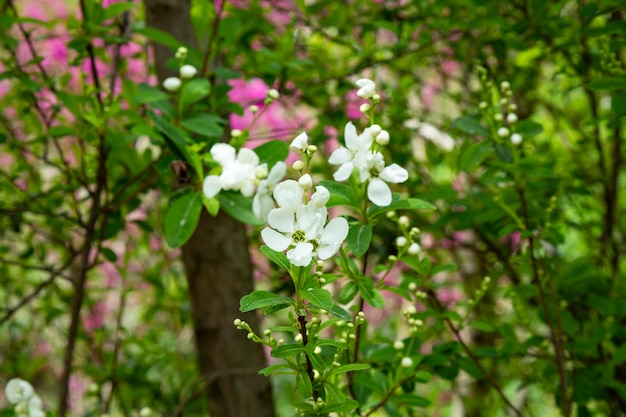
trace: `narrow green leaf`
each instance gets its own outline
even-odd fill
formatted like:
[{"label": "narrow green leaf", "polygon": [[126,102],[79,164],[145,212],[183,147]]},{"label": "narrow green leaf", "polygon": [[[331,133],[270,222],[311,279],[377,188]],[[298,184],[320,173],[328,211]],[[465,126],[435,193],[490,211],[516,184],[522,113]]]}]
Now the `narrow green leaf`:
[{"label": "narrow green leaf", "polygon": [[181,91],[180,98],[180,104],[184,110],[190,105],[200,100],[205,98],[209,95],[211,90],[211,86],[208,80],[204,78],[197,78],[190,81],[184,83]]},{"label": "narrow green leaf", "polygon": [[369,248],[372,238],[372,231],[373,229],[371,225],[365,224],[366,225],[355,223],[350,226],[349,232],[346,240],[353,253],[356,257],[360,257],[364,255]]},{"label": "narrow green leaf", "polygon": [[337,367],[332,370],[332,374],[340,374],[350,372],[365,370],[366,370],[372,367],[368,364],[362,363],[351,363],[353,364],[348,364]]},{"label": "narrow green leaf", "polygon": [[304,348],[302,344],[292,343],[288,344],[281,345],[275,348],[271,352],[271,356],[275,358],[284,358],[291,357],[304,352]]},{"label": "narrow green leaf", "polygon": [[482,331],[487,332],[494,332],[495,330],[494,326],[489,323],[481,321],[475,320],[468,323],[469,326]]},{"label": "narrow green leaf", "polygon": [[285,363],[281,363],[279,364],[271,365],[262,369],[258,371],[258,374],[266,376],[266,377],[277,371],[283,370],[287,370],[291,371],[287,373],[292,373],[293,371],[289,364]]},{"label": "narrow green leaf", "polygon": [[378,290],[374,288],[372,281],[368,278],[358,280],[358,286],[361,294],[366,302],[373,307],[378,308],[384,308],[384,299]]},{"label": "narrow green leaf", "polygon": [[337,317],[344,320],[350,320],[352,319],[352,315],[347,311],[343,308],[337,305],[333,305],[333,307],[327,311],[336,317]]},{"label": "narrow green leaf", "polygon": [[193,192],[185,195],[177,199],[167,210],[164,221],[164,229],[166,240],[169,246],[174,248],[182,246],[192,235],[197,225],[203,205],[201,196],[201,192]]},{"label": "narrow green leaf", "polygon": [[417,407],[428,407],[432,402],[426,398],[413,394],[397,394],[392,397],[392,401],[397,404],[409,405]]},{"label": "narrow green leaf", "polygon": [[590,82],[588,86],[590,90],[614,90],[626,88],[626,78],[608,77],[605,78],[597,79]]},{"label": "narrow green leaf", "polygon": [[359,207],[360,203],[350,187],[348,185],[326,180],[323,180],[318,183],[328,189],[331,195],[329,202],[327,203],[327,207],[342,206]]},{"label": "narrow green leaf", "polygon": [[289,146],[286,142],[278,140],[271,140],[253,149],[258,156],[260,161],[268,164],[268,166],[273,166],[276,162],[280,161],[284,161],[287,157],[289,153]]},{"label": "narrow green leaf", "polygon": [[312,384],[307,373],[303,371],[296,376],[296,389],[304,398],[308,398],[312,396],[313,392]]},{"label": "narrow green leaf", "polygon": [[104,9],[103,17],[102,21],[105,21],[115,16],[124,12],[132,10],[137,7],[134,3],[130,2],[121,2],[117,3],[112,3]]},{"label": "narrow green leaf", "polygon": [[414,198],[405,198],[396,193],[394,193],[392,202],[389,206],[381,207],[375,205],[371,207],[368,213],[370,217],[376,217],[389,211],[394,210],[404,209],[409,210],[436,210],[436,206],[429,203],[420,199]]},{"label": "narrow green leaf", "polygon": [[338,299],[341,304],[346,304],[353,300],[358,292],[358,287],[355,281],[349,281],[341,290]]},{"label": "narrow green leaf", "polygon": [[187,129],[193,132],[209,138],[220,138],[223,132],[223,128],[217,124],[209,114],[197,114],[190,118],[181,121],[181,125]]},{"label": "narrow green leaf", "polygon": [[360,404],[355,400],[347,399],[343,402],[338,404],[329,404],[325,406],[323,410],[325,413],[329,413],[333,412],[337,413],[342,412],[349,412],[355,410]]},{"label": "narrow green leaf", "polygon": [[333,301],[332,296],[329,291],[322,289],[313,289],[309,290],[301,291],[301,296],[316,306],[325,310],[330,310],[334,305]]},{"label": "narrow green leaf", "polygon": [[280,296],[271,292],[262,290],[257,290],[241,298],[240,303],[240,311],[245,312],[278,304],[289,304],[293,305],[294,301],[290,297]]},{"label": "narrow green leaf", "polygon": [[537,135],[543,133],[543,127],[541,124],[528,120],[523,120],[518,123],[515,128],[515,132],[520,134],[524,138],[529,138]]},{"label": "narrow green leaf", "polygon": [[152,27],[137,27],[133,29],[135,33],[145,36],[149,39],[153,41],[167,46],[173,50],[176,50],[182,44],[175,37],[166,32],[156,29]]},{"label": "narrow green leaf", "polygon": [[478,142],[472,143],[469,147],[464,150],[459,159],[459,169],[466,172],[471,172],[478,167],[489,154],[493,153],[493,149],[489,141],[484,140]]},{"label": "narrow green leaf", "polygon": [[452,121],[451,126],[452,128],[460,130],[471,135],[489,136],[489,131],[485,128],[475,119],[471,117],[467,116],[462,116]]},{"label": "narrow green leaf", "polygon": [[282,268],[286,271],[290,271],[291,265],[289,261],[286,257],[284,253],[275,251],[263,244],[260,248],[261,252],[269,258],[274,263]]},{"label": "narrow green leaf", "polygon": [[244,223],[256,226],[265,225],[265,221],[255,216],[252,210],[252,200],[244,196],[238,192],[222,191],[217,195],[221,208],[234,218]]}]

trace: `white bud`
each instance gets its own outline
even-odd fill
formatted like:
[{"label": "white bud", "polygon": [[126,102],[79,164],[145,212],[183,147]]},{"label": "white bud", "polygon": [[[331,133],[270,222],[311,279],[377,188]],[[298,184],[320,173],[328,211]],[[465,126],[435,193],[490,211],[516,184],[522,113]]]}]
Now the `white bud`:
[{"label": "white bud", "polygon": [[402,236],[398,236],[396,239],[396,246],[398,247],[402,247],[406,246],[408,242],[406,237]]},{"label": "white bud", "polygon": [[243,133],[240,129],[232,129],[230,133],[232,138],[236,138],[240,137]]},{"label": "white bud", "polygon": [[375,87],[376,89],[376,84],[370,79],[363,78],[356,81],[356,85],[361,88],[357,92],[357,96],[367,99],[370,98],[376,94]]},{"label": "white bud", "polygon": [[308,145],[306,149],[306,152],[311,155],[317,151],[317,146],[313,145]]},{"label": "white bud", "polygon": [[372,124],[374,125],[370,126],[370,132],[373,137],[376,137],[382,130],[381,126],[377,124]]},{"label": "white bud", "polygon": [[379,94],[374,94],[371,98],[372,101],[377,103],[378,102],[379,102],[381,98]]},{"label": "white bud", "polygon": [[498,136],[502,138],[506,137],[508,136],[510,132],[509,131],[506,127],[502,127],[497,130],[497,132]]},{"label": "white bud", "polygon": [[259,111],[259,107],[256,105],[253,105],[249,106],[249,109],[252,114],[253,112],[253,114],[258,112]]},{"label": "white bud", "polygon": [[503,81],[500,85],[501,90],[504,91],[510,89],[510,83],[507,81]]},{"label": "white bud", "polygon": [[407,250],[409,254],[413,255],[417,255],[421,250],[421,248],[419,244],[415,242],[414,242],[409,246],[408,250]]},{"label": "white bud", "polygon": [[302,335],[299,333],[297,334],[296,334],[295,338],[294,338],[297,343],[301,343],[303,339]]},{"label": "white bud", "polygon": [[413,366],[413,360],[409,357],[403,357],[401,361],[401,366],[404,368],[408,368],[412,366]]},{"label": "white bud", "polygon": [[248,339],[251,340],[255,337],[254,333],[248,333],[247,336]]},{"label": "white bud", "polygon": [[330,198],[330,193],[326,187],[322,186],[316,186],[315,189],[316,190],[311,197],[311,202],[315,207],[320,208],[326,205]]},{"label": "white bud", "polygon": [[511,112],[515,112],[517,109],[518,108],[516,104],[512,103],[510,103],[508,107],[508,110]]},{"label": "white bud", "polygon": [[365,113],[369,111],[371,107],[369,103],[365,103],[361,105],[360,104],[359,110],[360,112]]},{"label": "white bud", "polygon": [[409,291],[414,292],[417,288],[417,284],[413,282],[409,283],[408,287]]},{"label": "white bud", "polygon": [[405,227],[405,228],[409,226],[410,222],[409,218],[406,216],[400,216],[398,220],[398,224],[403,227]]},{"label": "white bud", "polygon": [[385,130],[382,130],[376,138],[376,141],[378,144],[383,146],[388,144],[390,139],[389,133]]},{"label": "white bud", "polygon": [[510,139],[512,143],[512,144],[517,145],[521,144],[523,139],[521,135],[519,133],[516,133],[512,134]]},{"label": "white bud", "polygon": [[313,184],[312,178],[309,174],[305,174],[298,179],[298,184],[302,189],[307,190],[311,188]]},{"label": "white bud", "polygon": [[153,412],[152,411],[149,407],[143,407],[140,411],[139,413],[140,417],[147,417],[151,416]]},{"label": "white bud", "polygon": [[483,110],[487,108],[488,107],[488,103],[484,101],[483,101],[479,103],[479,108]]},{"label": "white bud", "polygon": [[314,379],[319,379],[320,375],[319,371],[315,369],[313,371]]},{"label": "white bud", "polygon": [[504,106],[505,105],[509,103],[509,99],[505,97],[504,97],[500,99],[499,103]]},{"label": "white bud", "polygon": [[233,322],[235,326],[240,326],[242,322],[241,320],[237,318],[238,319],[233,320],[235,321]]},{"label": "white bud", "polygon": [[280,96],[279,92],[275,89],[269,89],[267,93],[267,97],[268,97],[274,100],[278,99]]},{"label": "white bud", "polygon": [[292,165],[292,168],[297,171],[298,171],[302,170],[305,166],[305,164],[304,162],[300,160],[296,160]]},{"label": "white bud", "polygon": [[184,65],[179,69],[180,77],[184,79],[188,79],[192,78],[196,75],[198,71],[197,70],[194,66],[190,65]]},{"label": "white bud", "polygon": [[513,124],[517,122],[518,120],[518,118],[516,114],[514,113],[509,113],[507,116],[507,122],[511,124]]},{"label": "white bud", "polygon": [[407,315],[411,315],[416,313],[417,312],[415,306],[411,305],[407,307],[404,312]]},{"label": "white bud", "polygon": [[319,346],[316,346],[314,350],[314,353],[318,355],[321,354],[322,350],[323,349]]},{"label": "white bud", "polygon": [[394,349],[399,350],[403,350],[405,346],[403,342],[400,340],[396,340],[393,345]]},{"label": "white bud", "polygon": [[502,121],[503,119],[503,115],[500,113],[496,113],[494,116],[494,120],[498,121]]},{"label": "white bud", "polygon": [[186,47],[182,47],[182,46],[178,48],[175,54],[175,57],[178,59],[184,59],[187,55],[188,51]]},{"label": "white bud", "polygon": [[268,173],[268,169],[267,164],[264,163],[256,167],[255,174],[256,178],[258,179],[262,179],[267,178],[269,171]]},{"label": "white bud", "polygon": [[170,92],[174,92],[178,90],[180,88],[181,84],[181,80],[177,77],[168,77],[163,81],[163,85],[164,89]]}]

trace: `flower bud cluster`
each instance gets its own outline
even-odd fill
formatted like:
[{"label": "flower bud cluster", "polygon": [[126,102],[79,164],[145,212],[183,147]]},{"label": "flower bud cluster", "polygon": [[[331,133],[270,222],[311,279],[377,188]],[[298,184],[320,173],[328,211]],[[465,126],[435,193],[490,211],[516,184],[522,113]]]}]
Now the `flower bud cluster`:
[{"label": "flower bud cluster", "polygon": [[485,276],[481,284],[480,288],[476,289],[474,294],[474,298],[472,300],[471,298],[467,300],[468,305],[473,307],[473,306],[477,304],[480,299],[484,296],[488,289],[491,282],[491,278],[489,276]]},{"label": "flower bud cluster", "polygon": [[387,212],[387,217],[397,223],[403,235],[398,236],[395,242],[399,252],[397,257],[392,255],[389,260],[394,262],[406,253],[410,255],[418,255],[421,251],[421,245],[418,243],[420,231],[418,227],[411,227],[411,222],[408,216],[402,215],[398,217],[396,212],[394,210]]},{"label": "flower bud cluster", "polygon": [[185,47],[179,47],[175,55],[175,57],[179,60],[180,64],[179,73],[179,77],[169,77],[164,80],[162,85],[165,90],[169,92],[176,92],[182,87],[183,80],[187,80],[191,79],[197,75],[198,71],[194,66],[188,64],[184,64],[188,52]]},{"label": "flower bud cluster", "polygon": [[402,312],[409,326],[410,334],[414,334],[418,332],[420,327],[424,324],[422,320],[414,317],[417,313],[417,311],[414,305],[410,305]]}]

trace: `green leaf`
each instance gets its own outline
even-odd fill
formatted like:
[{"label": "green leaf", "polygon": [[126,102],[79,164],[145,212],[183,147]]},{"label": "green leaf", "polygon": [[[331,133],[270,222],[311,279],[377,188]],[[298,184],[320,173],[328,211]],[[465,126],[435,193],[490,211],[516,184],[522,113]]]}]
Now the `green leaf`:
[{"label": "green leaf", "polygon": [[101,252],[105,259],[106,259],[110,262],[114,263],[116,262],[118,258],[116,253],[111,249],[106,247],[101,247]]},{"label": "green leaf", "polygon": [[312,396],[313,392],[312,384],[307,373],[303,371],[296,376],[296,389],[304,398],[308,398]]},{"label": "green leaf", "polygon": [[71,128],[68,126],[54,126],[49,129],[48,132],[49,135],[54,138],[59,138],[67,136],[75,135],[76,134],[76,130],[75,128]]},{"label": "green leaf", "polygon": [[326,180],[323,180],[318,183],[326,188],[327,188],[331,195],[331,197],[327,204],[327,207],[343,206],[354,207],[359,207],[359,202],[352,190],[348,185]]},{"label": "green leaf", "polygon": [[494,332],[495,330],[494,326],[489,323],[481,321],[475,320],[468,323],[469,326],[482,331],[487,332]]},{"label": "green leaf", "polygon": [[124,12],[132,10],[137,7],[134,3],[130,2],[121,2],[117,3],[113,3],[104,9],[103,17],[102,21],[105,21],[115,16]]},{"label": "green leaf", "polygon": [[626,78],[606,77],[607,78],[597,79],[592,81],[588,84],[588,88],[592,90],[614,90],[626,88]]},{"label": "green leaf", "polygon": [[371,207],[368,213],[371,218],[375,217],[385,213],[392,210],[404,209],[411,210],[434,210],[437,208],[435,206],[429,203],[419,199],[415,198],[403,198],[398,194],[394,193],[392,202],[389,206],[381,207],[375,205]]},{"label": "green leaf", "polygon": [[207,210],[212,216],[216,216],[218,214],[220,205],[219,204],[219,200],[215,197],[209,198],[202,194],[202,198],[204,206]]},{"label": "green leaf", "polygon": [[325,310],[331,310],[334,304],[333,301],[332,296],[329,291],[322,289],[312,289],[308,290],[302,291],[300,295],[307,300],[317,307],[321,308]]},{"label": "green leaf", "polygon": [[373,283],[369,278],[365,277],[365,278],[359,280],[358,285],[360,292],[363,298],[367,303],[373,307],[378,308],[384,308],[384,299],[378,290],[374,288]]},{"label": "green leaf", "polygon": [[451,127],[462,131],[471,135],[489,136],[489,131],[485,128],[475,119],[471,117],[467,116],[463,116],[456,119],[451,123]]},{"label": "green leaf", "polygon": [[527,138],[535,136],[543,132],[543,127],[541,124],[527,120],[523,120],[518,123],[515,128],[515,132],[520,134],[523,138]]},{"label": "green leaf", "polygon": [[153,41],[167,46],[173,50],[176,50],[182,44],[175,37],[163,31],[156,29],[152,27],[135,27],[134,30],[135,33],[145,36],[149,39]]},{"label": "green leaf", "polygon": [[333,305],[333,307],[327,311],[336,317],[346,320],[351,320],[352,318],[351,314],[343,308],[337,305]]},{"label": "green leaf", "polygon": [[610,363],[615,366],[620,364],[624,362],[626,362],[626,344],[624,344],[618,348],[615,352],[612,358]]},{"label": "green leaf", "polygon": [[364,255],[369,248],[372,238],[372,233],[373,227],[367,224],[364,225],[356,223],[350,226],[349,232],[346,240],[353,253],[356,257],[360,257]]},{"label": "green leaf", "polygon": [[392,400],[394,403],[408,405],[418,407],[428,407],[432,402],[426,398],[413,394],[397,394],[392,397]]},{"label": "green leaf", "polygon": [[337,367],[332,370],[331,374],[340,374],[350,372],[365,370],[366,370],[372,367],[368,364],[362,363],[351,363],[353,364],[348,364]]},{"label": "green leaf", "polygon": [[289,364],[285,363],[281,363],[279,364],[271,365],[264,368],[258,371],[258,374],[266,376],[266,377],[277,371],[282,370],[287,370],[292,371],[288,373],[293,373],[292,369]]},{"label": "green leaf", "polygon": [[208,137],[213,138],[220,138],[223,132],[223,128],[216,123],[211,115],[207,114],[197,114],[190,118],[181,121],[181,125],[187,129],[195,133]]},{"label": "green leaf", "polygon": [[342,412],[350,412],[354,410],[359,407],[359,403],[355,400],[349,399],[345,399],[343,403],[337,404],[329,404],[324,407],[323,410],[325,413],[329,413],[333,412],[337,413]]},{"label": "green leaf", "polygon": [[484,376],[478,367],[471,359],[465,357],[461,357],[457,359],[459,367],[475,379],[482,380]]},{"label": "green leaf", "polygon": [[290,271],[291,265],[289,261],[286,257],[284,253],[275,251],[265,245],[260,246],[260,251],[270,259],[274,263],[282,268],[286,271]]},{"label": "green leaf", "polygon": [[349,281],[341,290],[338,299],[340,303],[346,304],[353,300],[358,292],[358,287],[355,281]]},{"label": "green leaf", "polygon": [[[176,157],[178,159],[185,161],[196,169],[194,166],[194,162],[187,148],[187,135],[181,130],[175,126],[174,126],[153,112],[151,110],[148,114],[154,124],[156,129],[160,132],[168,147]],[[195,172],[200,178],[203,173],[201,172]]]},{"label": "green leaf", "polygon": [[268,307],[277,304],[283,304],[287,303],[293,305],[296,303],[290,297],[280,296],[271,292],[263,290],[256,290],[241,298],[240,303],[240,311],[243,312],[251,311],[256,309]]},{"label": "green leaf", "polygon": [[304,348],[303,345],[296,343],[289,343],[291,344],[286,344],[278,346],[271,351],[271,356],[277,358],[287,358],[304,352]]},{"label": "green leaf", "polygon": [[285,142],[277,140],[271,140],[253,149],[258,156],[260,161],[267,163],[271,168],[274,164],[279,161],[284,161],[287,157],[289,153],[289,145]]},{"label": "green leaf", "polygon": [[184,83],[183,87],[181,91],[180,100],[180,104],[183,109],[187,108],[191,104],[196,102],[208,96],[211,90],[211,86],[208,80],[203,78],[197,78],[190,81]]},{"label": "green leaf", "polygon": [[192,235],[197,225],[203,205],[200,191],[186,194],[175,201],[168,209],[165,215],[164,224],[164,231],[167,243],[170,247],[174,248],[182,246]]},{"label": "green leaf", "polygon": [[221,208],[234,218],[244,223],[256,226],[264,225],[265,221],[255,216],[252,210],[252,200],[242,195],[241,193],[237,192],[222,191],[217,195]]},{"label": "green leaf", "polygon": [[316,344],[309,343],[305,349],[314,369],[319,370],[321,375],[322,371],[328,367],[323,360],[320,355],[316,354],[315,352]]},{"label": "green leaf", "polygon": [[464,150],[459,159],[459,169],[466,172],[471,172],[478,167],[489,154],[493,153],[493,149],[490,142],[486,140],[473,143]]}]

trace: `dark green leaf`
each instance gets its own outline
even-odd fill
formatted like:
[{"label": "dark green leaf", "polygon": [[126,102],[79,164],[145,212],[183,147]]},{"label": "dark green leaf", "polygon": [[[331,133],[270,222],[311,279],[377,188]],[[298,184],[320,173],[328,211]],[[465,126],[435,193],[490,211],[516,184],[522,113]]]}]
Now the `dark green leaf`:
[{"label": "dark green leaf", "polygon": [[280,296],[271,292],[262,290],[257,290],[241,298],[240,303],[240,311],[245,312],[267,307],[277,304],[289,304],[293,305],[294,303],[293,299],[284,296]]},{"label": "dark green leaf", "polygon": [[179,198],[168,208],[164,221],[164,231],[167,243],[174,248],[182,246],[192,235],[197,225],[203,205],[201,196],[201,192],[193,192],[185,195]]},{"label": "dark green leaf", "polygon": [[619,89],[626,88],[626,78],[606,77],[607,78],[598,79],[591,81],[588,86],[590,90],[615,90]]},{"label": "dark green leaf", "polygon": [[281,345],[275,348],[271,352],[271,356],[277,358],[285,358],[297,355],[304,352],[304,348],[302,344],[292,343],[288,344]]},{"label": "dark green leaf", "polygon": [[301,296],[316,306],[325,310],[331,310],[334,304],[333,301],[332,296],[329,291],[322,289],[313,289],[309,290],[301,291]]},{"label": "dark green leaf", "polygon": [[154,87],[145,83],[141,83],[137,85],[137,92],[133,95],[132,100],[135,103],[141,104],[146,103],[151,103],[156,101],[165,100],[169,100],[170,96],[166,92],[161,91]]},{"label": "dark green leaf", "polygon": [[102,21],[105,21],[115,16],[124,12],[132,10],[137,7],[134,3],[130,2],[121,2],[117,3],[112,3],[104,9],[103,17]]},{"label": "dark green leaf", "polygon": [[429,203],[419,199],[415,198],[404,198],[394,193],[392,202],[389,206],[381,207],[375,205],[370,208],[369,213],[369,217],[375,217],[392,210],[406,209],[407,210],[434,210],[437,208],[435,206]]},{"label": "dark green leaf", "polygon": [[535,136],[543,132],[543,127],[541,124],[527,120],[524,120],[519,122],[516,126],[515,131],[520,134],[523,138],[527,138]]},{"label": "dark green leaf", "polygon": [[355,281],[349,281],[341,290],[338,299],[340,303],[346,304],[353,300],[358,292],[358,287]]},{"label": "dark green leaf", "polygon": [[350,399],[345,399],[343,403],[337,404],[333,404],[331,403],[325,406],[323,410],[325,413],[329,413],[333,412],[337,413],[344,412],[349,412],[355,410],[360,405],[357,401]]},{"label": "dark green leaf", "polygon": [[265,224],[265,220],[256,217],[252,210],[252,200],[244,196],[238,192],[228,192],[222,191],[217,195],[221,208],[234,218],[244,223],[257,226]]},{"label": "dark green leaf", "polygon": [[203,78],[199,78],[186,82],[185,82],[182,88],[180,96],[181,106],[184,109],[190,105],[200,100],[205,98],[209,95],[211,90],[211,86],[208,80]]},{"label": "dark green leaf", "polygon": [[351,314],[347,311],[341,307],[337,305],[333,305],[333,307],[327,311],[336,317],[346,320],[351,320],[352,318]]},{"label": "dark green leaf", "polygon": [[219,138],[223,132],[223,128],[216,123],[215,124],[214,118],[207,114],[197,114],[190,118],[181,121],[181,125],[187,129],[193,132],[207,137],[214,138]]},{"label": "dark green leaf", "polygon": [[418,407],[428,407],[431,403],[429,399],[413,394],[397,394],[392,397],[392,400],[394,403],[408,405]]},{"label": "dark green leaf", "polygon": [[456,119],[451,123],[451,127],[462,131],[471,135],[489,136],[489,131],[485,128],[475,119],[471,117],[467,116],[463,116]]},{"label": "dark green leaf", "polygon": [[329,207],[340,206],[359,207],[360,203],[354,194],[352,190],[348,185],[339,183],[332,181],[323,180],[318,183],[325,187],[330,191],[331,197],[327,205]]},{"label": "dark green leaf", "polygon": [[116,253],[111,249],[109,248],[103,247],[101,250],[102,253],[105,258],[106,259],[110,262],[114,263],[116,262],[118,258]]},{"label": "dark green leaf", "polygon": [[269,258],[273,262],[282,268],[286,271],[290,271],[291,265],[289,261],[286,257],[284,253],[275,251],[263,244],[260,248],[261,252]]},{"label": "dark green leaf", "polygon": [[362,257],[369,248],[371,242],[372,236],[372,226],[355,223],[350,226],[349,232],[346,240],[353,253],[357,257]]},{"label": "dark green leaf", "polygon": [[308,375],[305,371],[301,371],[296,377],[296,388],[302,397],[307,398],[311,397],[313,393],[312,383],[311,382]]},{"label": "dark green leaf", "polygon": [[365,277],[365,278],[359,280],[358,285],[360,292],[363,298],[367,303],[373,307],[378,308],[384,308],[384,299],[378,290],[374,288],[374,286],[370,278]]},{"label": "dark green leaf", "polygon": [[479,142],[473,143],[468,147],[464,151],[461,155],[459,161],[459,169],[463,171],[471,172],[479,166],[487,156],[493,152],[492,146],[489,141],[485,140]]},{"label": "dark green leaf", "polygon": [[280,161],[284,161],[287,157],[289,153],[289,146],[286,142],[277,140],[273,140],[265,143],[253,149],[257,155],[261,162],[266,162],[269,166],[273,166],[276,162]]},{"label": "dark green leaf", "polygon": [[163,31],[156,29],[152,27],[137,27],[133,29],[135,33],[145,36],[149,39],[153,41],[167,46],[173,50],[176,50],[182,44],[175,37]]}]

